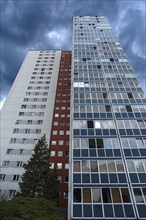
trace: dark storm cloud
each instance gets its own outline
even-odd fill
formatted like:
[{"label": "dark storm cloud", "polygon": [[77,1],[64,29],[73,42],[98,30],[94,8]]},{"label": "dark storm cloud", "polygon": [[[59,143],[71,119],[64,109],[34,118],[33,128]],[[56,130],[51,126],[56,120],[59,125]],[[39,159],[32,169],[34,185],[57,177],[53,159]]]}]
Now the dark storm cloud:
[{"label": "dark storm cloud", "polygon": [[78,0],[70,0],[66,1],[62,0],[55,1],[47,0],[49,1],[37,0],[25,0],[19,1],[12,0],[14,1],[1,1],[1,31],[2,35],[1,44],[1,66],[2,88],[1,99],[6,96],[26,54],[27,50],[32,49],[71,49],[72,33],[72,16],[85,15],[102,15],[108,17],[120,40],[121,44],[137,74],[142,83],[144,79],[144,69],[145,61],[143,45],[144,45],[144,14],[145,10],[144,5],[144,1],[137,1],[139,0],[131,1],[109,0],[105,1],[91,0],[90,1],[84,0],[76,1]]}]

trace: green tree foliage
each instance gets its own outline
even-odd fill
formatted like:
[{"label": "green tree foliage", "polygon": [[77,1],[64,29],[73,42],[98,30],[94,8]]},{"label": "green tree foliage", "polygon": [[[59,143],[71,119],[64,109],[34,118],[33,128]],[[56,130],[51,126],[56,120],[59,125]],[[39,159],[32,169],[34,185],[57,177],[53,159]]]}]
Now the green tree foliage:
[{"label": "green tree foliage", "polygon": [[0,219],[3,220],[62,220],[64,219],[62,215],[59,214],[56,208],[56,204],[53,202],[41,197],[30,197],[16,196],[16,197],[9,201],[7,201],[5,200],[0,202]]},{"label": "green tree foliage", "polygon": [[50,170],[50,165],[48,161],[49,161],[50,152],[48,149],[48,147],[45,135],[44,136],[40,138],[38,142],[34,148],[32,156],[28,162],[27,164],[24,164],[24,168],[25,172],[22,176],[22,183],[21,181],[20,186],[21,194],[24,196],[32,196],[30,197],[40,196],[48,199],[57,201],[59,196],[59,194],[57,190],[58,180],[57,173],[54,169],[54,171]]}]

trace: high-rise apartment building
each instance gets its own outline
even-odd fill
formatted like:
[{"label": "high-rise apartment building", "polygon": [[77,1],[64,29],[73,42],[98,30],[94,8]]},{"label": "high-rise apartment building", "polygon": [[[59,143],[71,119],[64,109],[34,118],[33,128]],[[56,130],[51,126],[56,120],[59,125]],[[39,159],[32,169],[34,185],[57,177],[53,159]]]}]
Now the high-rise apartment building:
[{"label": "high-rise apartment building", "polygon": [[[34,146],[38,139],[45,133],[51,154],[50,159],[52,169],[57,168],[58,176],[60,182],[59,186],[60,196],[60,205],[62,208],[67,207],[68,201],[68,220],[115,219],[127,219],[131,220],[142,219],[146,219],[146,119],[146,110],[144,94],[137,80],[133,70],[114,33],[106,17],[90,16],[78,16],[73,18],[73,45],[72,56],[70,51],[53,50],[29,51],[19,72],[2,109],[1,116],[1,197],[12,197],[19,189],[18,181],[21,181],[21,176],[23,172],[23,163],[26,163],[30,157]],[[71,70],[71,60],[72,62],[72,73]]]},{"label": "high-rise apartment building", "polygon": [[23,63],[1,111],[1,172],[0,193],[1,198],[12,197],[19,191],[19,181],[21,181],[21,176],[23,172],[23,164],[27,162],[31,155],[33,149],[39,138],[45,134],[51,152],[50,159],[52,169],[57,167],[60,182],[59,186],[60,196],[60,207],[67,207],[68,175],[68,162],[69,140],[70,102],[70,85],[71,63],[71,51],[61,51],[43,50],[41,51],[29,51]]},{"label": "high-rise apartment building", "polygon": [[69,219],[89,219],[87,220],[96,219],[146,219],[146,144],[146,133],[145,129],[146,123],[144,119],[146,115],[146,110],[144,94],[128,61],[126,56],[117,40],[109,23],[106,17],[79,16],[73,18],[73,35],[72,68],[72,76],[71,123],[71,133],[69,188]]}]

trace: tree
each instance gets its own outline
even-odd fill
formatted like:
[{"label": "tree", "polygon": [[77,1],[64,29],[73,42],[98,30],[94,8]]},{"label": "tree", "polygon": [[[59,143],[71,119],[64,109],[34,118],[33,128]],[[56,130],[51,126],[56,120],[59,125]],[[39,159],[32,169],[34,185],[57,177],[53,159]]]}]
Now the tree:
[{"label": "tree", "polygon": [[60,214],[57,208],[56,209],[56,204],[52,201],[50,201],[47,199],[40,197],[31,197],[15,196],[12,200],[6,201],[7,200],[0,201],[0,212],[1,220],[63,220],[64,218],[64,216]]},{"label": "tree", "polygon": [[24,168],[25,172],[22,176],[22,183],[21,181],[20,186],[21,194],[24,196],[29,196],[33,197],[37,196],[41,196],[49,199],[58,201],[59,194],[57,190],[58,180],[57,174],[56,170],[52,171],[51,169],[50,171],[50,162],[49,164],[50,151],[49,151],[45,135],[39,139],[38,142],[34,148],[32,156],[28,162],[27,164],[24,164]]}]

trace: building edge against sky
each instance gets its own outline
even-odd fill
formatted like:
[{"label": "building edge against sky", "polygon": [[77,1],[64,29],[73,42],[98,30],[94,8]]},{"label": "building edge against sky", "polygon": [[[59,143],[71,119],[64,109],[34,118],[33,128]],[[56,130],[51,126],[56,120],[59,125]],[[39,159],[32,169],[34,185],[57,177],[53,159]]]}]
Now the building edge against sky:
[{"label": "building edge against sky", "polygon": [[[146,163],[145,159],[146,153],[145,113],[146,109],[145,104],[144,94],[128,61],[106,17],[100,16],[78,16],[73,18],[73,43],[72,60],[71,57],[71,51],[51,50],[29,51],[19,71],[7,98],[1,111],[1,192],[1,197],[5,196],[13,197],[19,189],[18,182],[21,181],[21,175],[23,171],[22,165],[30,158],[33,147],[39,138],[45,133],[51,152],[50,162],[52,163],[51,169],[57,167],[60,184],[60,207],[64,208],[67,207],[67,196],[69,190],[68,207],[68,219],[145,219],[146,197]],[[70,147],[69,144],[69,133],[70,135]],[[72,73],[71,70],[71,60],[72,62]]]}]

